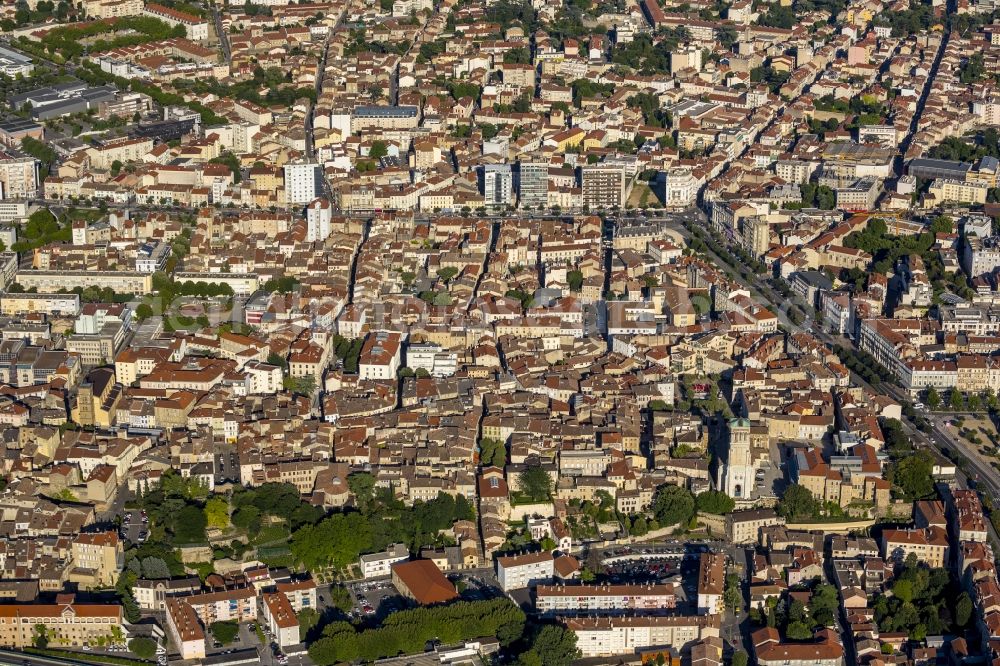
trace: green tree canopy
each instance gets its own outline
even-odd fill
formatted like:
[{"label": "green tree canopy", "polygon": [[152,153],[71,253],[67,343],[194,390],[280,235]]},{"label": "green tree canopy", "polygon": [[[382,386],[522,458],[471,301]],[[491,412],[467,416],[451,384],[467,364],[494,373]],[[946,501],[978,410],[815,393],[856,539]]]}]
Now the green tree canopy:
[{"label": "green tree canopy", "polygon": [[503,469],[506,464],[506,458],[507,454],[505,442],[497,439],[483,438],[480,442],[480,464],[485,467],[488,466],[494,466]]},{"label": "green tree canopy", "polygon": [[539,631],[532,643],[532,649],[539,657],[543,666],[569,666],[580,655],[576,646],[577,638],[574,632],[558,625],[546,624]]},{"label": "green tree canopy", "polygon": [[735,507],[735,500],[724,493],[719,491],[710,490],[699,494],[696,498],[696,506],[698,511],[720,515],[730,513]]},{"label": "green tree canopy", "polygon": [[934,481],[931,475],[934,463],[933,459],[927,451],[920,450],[903,458],[889,468],[888,478],[899,490],[906,501],[911,501],[928,498],[934,495]]},{"label": "green tree canopy", "polygon": [[137,637],[129,640],[128,645],[129,650],[138,658],[146,660],[150,660],[154,658],[156,654],[156,643],[153,639],[145,637]]},{"label": "green tree canopy", "polygon": [[229,503],[224,497],[213,497],[208,499],[205,505],[204,510],[208,527],[223,529],[229,526]]},{"label": "green tree canopy", "polygon": [[532,465],[527,467],[519,474],[518,479],[520,491],[527,498],[532,501],[546,501],[551,497],[552,487],[552,481],[547,471],[541,467],[536,465]]},{"label": "green tree canopy", "polygon": [[818,513],[820,506],[818,501],[808,489],[798,484],[792,484],[786,488],[784,494],[777,507],[777,513],[790,522],[801,522],[813,519]]},{"label": "green tree canopy", "polygon": [[663,485],[658,488],[653,502],[652,509],[657,521],[663,526],[680,525],[686,525],[694,514],[695,510],[695,498],[687,489],[672,485]]}]

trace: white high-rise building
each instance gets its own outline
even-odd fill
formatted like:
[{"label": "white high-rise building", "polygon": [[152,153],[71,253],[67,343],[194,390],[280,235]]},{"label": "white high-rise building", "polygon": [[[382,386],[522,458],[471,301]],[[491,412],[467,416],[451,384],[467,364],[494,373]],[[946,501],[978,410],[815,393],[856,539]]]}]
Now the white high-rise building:
[{"label": "white high-rise building", "polygon": [[510,164],[493,164],[483,166],[483,192],[486,206],[498,206],[513,205],[513,172]]},{"label": "white high-rise building", "polygon": [[286,200],[289,204],[307,204],[316,199],[318,193],[319,173],[319,166],[314,162],[299,162],[284,164],[284,181]]},{"label": "white high-rise building", "polygon": [[724,466],[720,469],[719,489],[734,499],[749,498],[753,490],[755,478],[755,467],[751,458],[750,421],[745,419],[732,419],[729,423],[729,441],[728,454]]},{"label": "white high-rise building", "polygon": [[328,237],[331,231],[332,207],[330,201],[324,198],[317,198],[310,203],[306,209],[307,231],[307,241],[312,242],[322,242]]},{"label": "white high-rise building", "polygon": [[31,157],[18,157],[0,152],[0,200],[13,199],[25,199],[37,196],[39,183],[38,170],[38,160]]}]

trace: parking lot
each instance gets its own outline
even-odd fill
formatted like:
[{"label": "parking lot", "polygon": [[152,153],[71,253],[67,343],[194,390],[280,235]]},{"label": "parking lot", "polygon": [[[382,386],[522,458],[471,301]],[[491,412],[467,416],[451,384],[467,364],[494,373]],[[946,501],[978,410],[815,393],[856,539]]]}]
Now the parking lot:
[{"label": "parking lot", "polygon": [[712,550],[708,545],[695,543],[686,544],[670,543],[645,545],[637,547],[626,546],[609,549],[603,552],[600,561],[601,565],[596,572],[598,583],[629,584],[676,583],[680,585],[678,592],[678,608],[692,613],[697,600],[697,579],[700,554]]},{"label": "parking lot", "polygon": [[148,535],[148,519],[143,511],[134,510],[130,511],[125,511],[122,516],[122,521],[119,530],[120,537],[133,544],[143,543],[146,539]]},{"label": "parking lot", "polygon": [[464,599],[469,600],[477,600],[493,598],[504,595],[494,574],[491,569],[484,569],[459,573],[448,574],[448,578],[454,583]]},{"label": "parking lot", "polygon": [[763,466],[758,468],[755,474],[755,484],[753,496],[757,498],[772,498],[780,496],[783,492],[785,483],[784,470],[782,466],[781,454],[776,447],[771,447],[771,454],[769,459]]},{"label": "parking lot", "polygon": [[[304,666],[307,658],[303,655],[286,656],[278,647],[266,624],[261,622],[259,617],[258,622],[250,623],[240,623],[238,633],[234,641],[225,645],[218,642],[209,634],[206,649],[206,656],[216,658],[221,658],[251,650],[257,653],[259,662],[267,666]],[[256,630],[258,626],[265,637],[265,642],[262,644]]]},{"label": "parking lot", "polygon": [[392,613],[407,607],[407,600],[401,596],[388,578],[381,578],[373,580],[360,582],[348,585],[347,588],[351,595],[353,604],[349,614],[353,617],[359,619],[380,620]]},{"label": "parking lot", "polygon": [[227,482],[239,482],[239,473],[238,458],[236,453],[233,449],[226,450],[221,447],[217,447],[214,458],[214,466],[216,478],[216,483],[221,485]]}]

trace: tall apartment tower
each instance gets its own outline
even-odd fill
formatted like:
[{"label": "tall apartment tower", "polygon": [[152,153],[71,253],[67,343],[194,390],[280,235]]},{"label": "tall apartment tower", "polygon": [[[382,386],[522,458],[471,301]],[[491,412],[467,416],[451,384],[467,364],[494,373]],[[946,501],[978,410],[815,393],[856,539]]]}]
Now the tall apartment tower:
[{"label": "tall apartment tower", "polygon": [[332,206],[330,201],[324,198],[317,198],[310,203],[306,208],[307,234],[306,240],[310,242],[322,242],[328,237],[331,231],[332,211]]},{"label": "tall apartment tower", "polygon": [[548,162],[540,162],[522,161],[518,163],[517,178],[518,206],[522,209],[536,208],[547,205],[548,197]]},{"label": "tall apartment tower", "polygon": [[610,208],[615,206],[622,207],[625,202],[627,182],[627,176],[623,166],[615,164],[599,164],[581,166],[581,188],[582,204],[591,208]]},{"label": "tall apartment tower", "polygon": [[14,157],[0,152],[0,200],[13,199],[25,199],[37,196],[39,185],[38,160],[32,157]]},{"label": "tall apartment tower", "polygon": [[307,204],[313,201],[318,196],[320,172],[319,166],[316,162],[304,161],[284,164],[284,184],[287,202],[291,204]]},{"label": "tall apartment tower", "polygon": [[510,164],[490,164],[483,167],[482,177],[485,206],[490,207],[511,205],[513,201],[513,172]]}]

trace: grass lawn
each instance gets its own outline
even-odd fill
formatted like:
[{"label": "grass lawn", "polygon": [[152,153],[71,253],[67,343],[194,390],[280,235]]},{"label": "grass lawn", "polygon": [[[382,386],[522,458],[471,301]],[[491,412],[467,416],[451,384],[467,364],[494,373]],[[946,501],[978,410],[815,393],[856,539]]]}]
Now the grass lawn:
[{"label": "grass lawn", "polygon": [[657,206],[662,206],[662,203],[654,190],[650,187],[648,183],[637,181],[631,191],[626,207],[631,208],[640,207],[644,205]]}]

